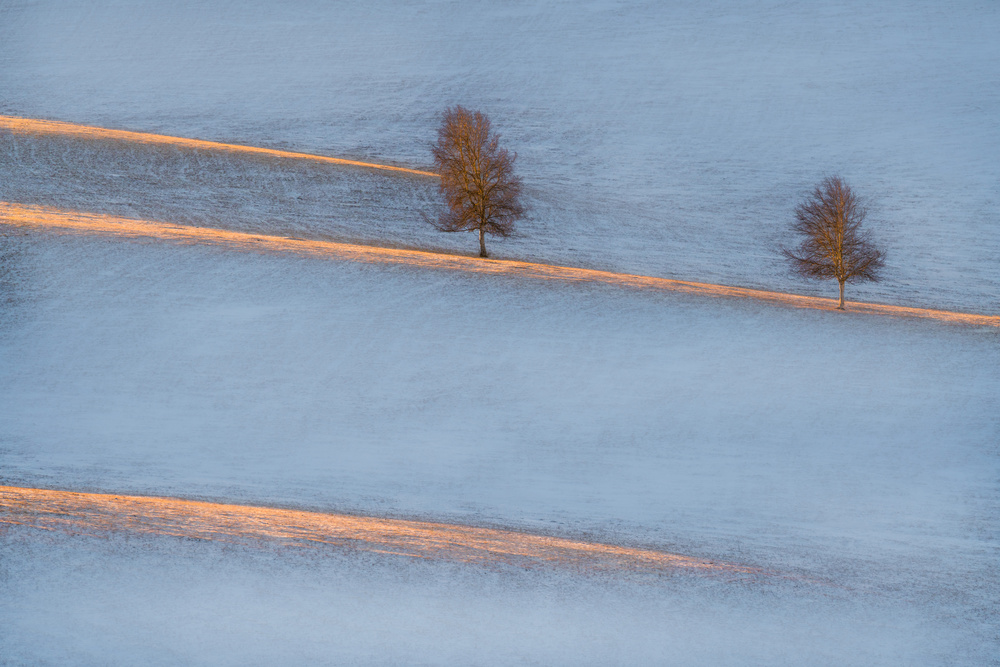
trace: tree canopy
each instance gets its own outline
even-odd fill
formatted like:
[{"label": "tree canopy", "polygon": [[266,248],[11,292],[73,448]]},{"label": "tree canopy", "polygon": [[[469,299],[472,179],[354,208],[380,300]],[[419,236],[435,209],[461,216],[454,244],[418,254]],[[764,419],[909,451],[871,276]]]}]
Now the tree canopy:
[{"label": "tree canopy", "polygon": [[525,214],[525,207],[521,204],[522,180],[514,174],[515,155],[500,146],[500,136],[492,132],[489,117],[478,111],[473,112],[461,106],[455,106],[444,111],[436,142],[432,147],[435,165],[441,177],[440,190],[447,206],[437,221],[438,228],[447,231],[479,231],[480,257],[487,257],[485,234],[507,237],[514,232],[514,223]]},{"label": "tree canopy", "polygon": [[836,279],[840,286],[839,308],[844,309],[844,284],[848,282],[881,280],[880,272],[884,265],[885,253],[876,246],[868,231],[860,229],[867,215],[867,211],[849,185],[838,176],[832,176],[824,179],[814,190],[809,197],[796,208],[794,230],[804,236],[797,251],[784,249],[783,253],[793,264],[793,268],[799,275],[814,279]]}]

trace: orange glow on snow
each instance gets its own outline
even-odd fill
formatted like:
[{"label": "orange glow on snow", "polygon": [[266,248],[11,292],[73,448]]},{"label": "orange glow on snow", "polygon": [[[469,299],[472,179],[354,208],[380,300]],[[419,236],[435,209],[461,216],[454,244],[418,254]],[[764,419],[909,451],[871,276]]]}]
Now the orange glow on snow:
[{"label": "orange glow on snow", "polygon": [[438,178],[436,173],[400,167],[304,153],[162,135],[149,133],[109,129],[64,122],[33,119],[4,116],[0,116],[0,128],[21,134],[50,134],[91,139],[115,140],[158,145],[171,145],[186,148],[223,151],[316,161],[341,165],[361,167]]},{"label": "orange glow on snow", "polygon": [[[49,232],[91,234],[114,238],[163,240],[184,244],[214,245],[241,251],[274,252],[326,259],[370,263],[402,264],[414,267],[520,277],[527,279],[606,284],[627,288],[679,292],[704,296],[754,299],[793,307],[837,311],[838,299],[807,296],[763,290],[510,260],[493,260],[415,250],[396,249],[316,240],[299,239],[139,220],[46,207],[0,202],[0,224]],[[847,301],[849,312],[930,319],[953,324],[1000,327],[1000,316]]]},{"label": "orange glow on snow", "polygon": [[288,547],[317,547],[324,545],[360,551],[479,564],[505,563],[526,566],[545,564],[591,570],[641,570],[650,571],[679,570],[743,574],[764,574],[759,569],[680,556],[675,554],[510,531],[431,522],[390,519],[286,509],[223,504],[154,497],[71,492],[0,486],[0,523],[95,536],[115,532],[178,537],[246,544],[269,542]]}]

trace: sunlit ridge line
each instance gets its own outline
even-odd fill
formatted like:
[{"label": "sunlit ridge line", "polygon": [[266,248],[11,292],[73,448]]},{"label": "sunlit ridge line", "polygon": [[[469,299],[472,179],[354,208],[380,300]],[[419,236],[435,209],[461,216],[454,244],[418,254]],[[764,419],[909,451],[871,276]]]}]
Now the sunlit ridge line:
[{"label": "sunlit ridge line", "polygon": [[[128,238],[155,238],[183,243],[216,245],[243,251],[266,251],[345,261],[404,264],[417,267],[523,277],[532,279],[600,283],[624,287],[670,291],[713,297],[749,298],[801,308],[836,311],[838,303],[836,299],[706,283],[513,260],[486,260],[467,256],[326,241],[301,239],[123,218],[101,214],[71,211],[49,207],[0,202],[0,224],[21,227]],[[1000,327],[1000,316],[881,304],[848,301],[849,312],[930,319],[955,324]]]},{"label": "sunlit ridge line", "polygon": [[767,574],[758,568],[683,556],[655,550],[612,545],[498,529],[413,520],[392,519],[255,506],[233,505],[169,498],[97,493],[82,493],[53,490],[0,486],[0,523],[89,535],[123,532],[254,544],[265,541],[289,547],[317,548],[316,543],[362,551],[472,563],[550,564],[600,570],[680,570],[742,574]]},{"label": "sunlit ridge line", "polygon": [[341,165],[368,168],[438,178],[436,173],[408,168],[285,150],[219,142],[133,131],[111,129],[66,122],[5,116],[0,115],[0,128],[23,134],[52,134],[97,139],[112,139],[140,143],[179,146],[189,148],[258,154],[286,158],[309,160]]}]

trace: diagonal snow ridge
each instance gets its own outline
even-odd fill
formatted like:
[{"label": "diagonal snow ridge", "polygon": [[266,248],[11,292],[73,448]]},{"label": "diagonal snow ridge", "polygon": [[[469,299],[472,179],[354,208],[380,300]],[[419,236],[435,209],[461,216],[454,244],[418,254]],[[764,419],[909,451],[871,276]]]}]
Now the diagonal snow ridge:
[{"label": "diagonal snow ridge", "polygon": [[403,173],[419,176],[439,178],[437,173],[408,168],[298,152],[164,135],[142,132],[110,129],[66,122],[4,116],[0,115],[0,128],[19,134],[51,134],[88,139],[107,140],[107,139],[157,145],[170,145],[192,149],[224,151],[305,160]]},{"label": "diagonal snow ridge", "polygon": [[157,536],[167,536],[245,544],[275,543],[287,547],[315,548],[325,545],[357,551],[485,565],[503,563],[528,567],[546,565],[594,571],[682,571],[747,575],[765,575],[759,568],[689,557],[656,550],[625,547],[507,530],[434,522],[394,519],[268,507],[225,504],[159,497],[73,492],[43,489],[0,486],[0,523],[93,536],[116,532]]},{"label": "diagonal snow ridge", "polygon": [[[513,260],[496,260],[418,250],[400,249],[318,240],[300,239],[117,217],[107,215],[0,201],[0,225],[58,233],[85,234],[127,239],[156,239],[178,243],[219,246],[238,251],[282,253],[331,260],[386,264],[398,264],[422,268],[508,276],[537,280],[605,284],[625,288],[678,292],[702,296],[753,299],[791,307],[839,312],[835,299],[748,288]],[[1000,328],[1000,316],[862,302],[847,302],[849,312],[889,316],[930,319],[946,323]]]}]

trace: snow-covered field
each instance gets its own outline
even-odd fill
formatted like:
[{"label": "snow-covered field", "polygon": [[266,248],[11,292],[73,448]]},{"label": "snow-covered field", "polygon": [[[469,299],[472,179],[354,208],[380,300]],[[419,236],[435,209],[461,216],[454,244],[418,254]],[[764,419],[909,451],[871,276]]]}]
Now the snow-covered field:
[{"label": "snow-covered field", "polygon": [[[872,201],[872,223],[891,254],[888,282],[855,291],[867,299],[1000,313],[1000,279],[995,250],[1000,244],[1000,84],[1000,6],[991,2],[728,2],[293,2],[14,2],[0,3],[0,113],[285,148],[428,167],[438,116],[445,106],[458,103],[487,111],[518,156],[534,213],[522,227],[525,236],[500,247],[504,254],[655,275],[783,289],[831,291],[791,280],[775,245],[785,241],[795,202],[827,173],[840,173]],[[339,218],[366,197],[356,190],[346,202],[333,191],[281,170],[263,182],[250,171],[255,194],[223,188],[194,205],[198,216],[299,227]],[[44,185],[37,197],[88,202],[115,214],[134,208],[161,208],[177,218],[196,215],[145,196],[142,181],[200,181],[203,165],[197,161],[182,173],[137,162],[70,157],[56,149],[55,165],[88,174],[89,180]],[[352,235],[391,240],[401,224],[400,242],[411,243],[419,217],[395,215],[400,203],[430,196],[405,189],[398,197],[377,196],[389,210],[365,206],[372,221]],[[212,184],[231,166],[223,165],[203,175]],[[38,176],[66,175],[44,164]]]},{"label": "snow-covered field", "polygon": [[[50,642],[74,655],[137,655],[167,647],[209,662],[263,624],[294,663],[334,648],[378,662],[413,650],[418,660],[466,662],[496,625],[500,658],[548,661],[561,650],[566,662],[646,659],[701,663],[784,662],[982,662],[996,646],[996,626],[998,367],[997,333],[920,322],[789,310],[763,305],[548,284],[147,244],[25,236],[9,237],[3,346],[3,479],[9,484],[214,498],[506,526],[633,544],[757,565],[824,582],[813,586],[578,581],[565,588],[561,576],[462,572],[451,588],[416,565],[342,563],[332,585],[322,573],[335,566],[236,553],[231,572],[213,547],[151,545],[154,554],[135,559],[136,543],[22,545],[16,530],[7,541],[3,606],[12,654],[47,657]],[[176,640],[204,603],[188,589],[225,571],[209,588],[234,608],[218,632]],[[392,640],[323,630],[311,611],[302,627],[288,620],[296,606],[320,604],[310,582],[330,592],[319,618],[388,627]],[[533,618],[544,641],[522,636],[521,604],[549,610]],[[420,643],[424,626],[451,638],[442,648]],[[632,639],[656,620],[656,633],[635,644]],[[729,632],[742,619],[761,632]],[[431,610],[421,611],[418,601],[433,588]],[[693,635],[684,629],[693,617],[706,626]],[[410,584],[387,595],[397,575]],[[386,620],[375,599],[394,610]],[[109,637],[91,626],[117,628]]]},{"label": "snow-covered field", "polygon": [[[327,552],[308,554],[162,538],[86,538],[0,528],[0,664],[352,663],[992,664],[1000,653],[1000,349],[996,331],[722,300],[392,267],[5,230],[0,247],[0,484],[200,498],[500,526],[744,563],[788,576],[754,580],[489,568]],[[518,152],[534,210],[521,238],[496,246],[500,255],[825,294],[788,276],[776,252],[797,197],[827,171],[838,171],[876,200],[872,220],[891,251],[889,281],[847,296],[1000,313],[998,6],[991,4],[743,3],[737,11],[721,4],[433,3],[278,4],[0,2],[0,112],[426,166],[437,113],[449,103],[485,108]],[[0,199],[263,232],[461,250],[473,239],[437,234],[419,218],[434,207],[433,186],[404,177],[273,160],[0,134]]]}]

